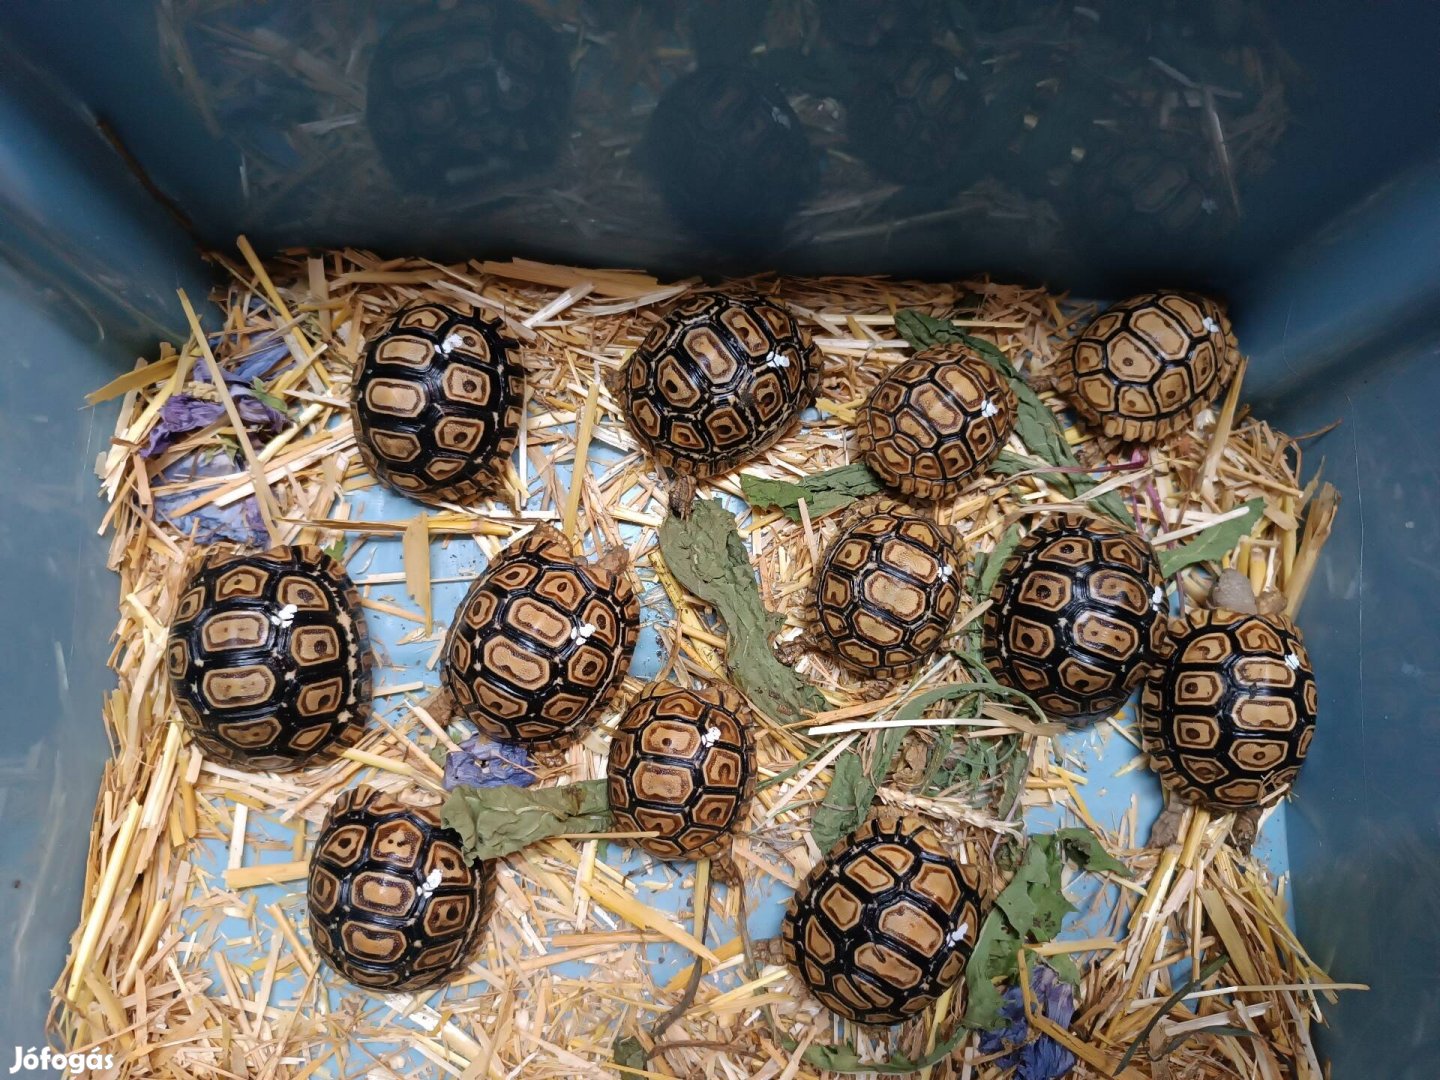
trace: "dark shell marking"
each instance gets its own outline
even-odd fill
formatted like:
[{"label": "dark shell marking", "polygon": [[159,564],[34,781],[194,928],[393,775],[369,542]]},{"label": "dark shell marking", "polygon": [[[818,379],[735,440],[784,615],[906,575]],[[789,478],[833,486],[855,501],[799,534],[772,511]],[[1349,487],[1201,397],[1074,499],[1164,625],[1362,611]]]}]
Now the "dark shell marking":
[{"label": "dark shell marking", "polygon": [[493,865],[487,861],[472,866],[464,860],[459,834],[442,827],[435,810],[402,804],[389,795],[362,786],[343,792],[325,819],[311,860],[307,888],[311,937],[317,951],[332,968],[358,987],[393,992],[433,988],[464,967],[483,933],[495,881]]},{"label": "dark shell marking", "polygon": [[1284,615],[1253,615],[1221,610],[1196,610],[1173,622],[1161,663],[1148,678],[1142,697],[1142,742],[1165,788],[1182,799],[1228,812],[1273,802],[1291,786],[1308,752],[1314,734],[1317,711],[1316,683],[1299,629]]},{"label": "dark shell marking", "polygon": [[866,463],[888,486],[923,500],[952,498],[993,462],[1014,430],[1018,400],[1005,377],[966,346],[956,344],[929,348],[893,370],[878,384],[860,413],[857,425],[858,447]]},{"label": "dark shell marking", "polygon": [[585,722],[607,703],[627,672],[639,632],[639,605],[629,575],[575,557],[568,542],[553,527],[541,526],[506,549],[471,586],[459,608],[445,645],[441,679],[463,714],[492,739],[523,744],[534,751],[564,748],[583,734]]},{"label": "dark shell marking", "polygon": [[828,652],[855,671],[885,677],[904,674],[914,669],[937,649],[960,607],[963,563],[949,532],[928,518],[889,505],[869,513],[864,507],[852,515],[824,554],[816,578],[817,636]]},{"label": "dark shell marking", "polygon": [[1102,716],[1122,704],[1156,662],[1165,639],[1167,611],[1163,577],[1151,546],[1134,532],[1110,521],[1064,515],[1041,524],[1023,539],[1005,563],[990,594],[992,605],[984,616],[983,649],[985,664],[1000,683],[1028,694],[1050,715],[1075,722]]},{"label": "dark shell marking", "polygon": [[653,683],[625,713],[612,739],[607,770],[609,801],[619,830],[657,832],[657,837],[636,840],[637,845],[661,859],[691,859],[720,855],[728,848],[734,830],[744,822],[756,782],[752,725],[755,720],[743,698],[730,686],[713,682],[698,690]]},{"label": "dark shell marking", "polygon": [[1101,427],[1105,434],[1129,441],[1150,441],[1179,430],[1215,400],[1237,370],[1241,356],[1225,309],[1208,298],[1184,293],[1155,293],[1136,296],[1108,307],[1079,334],[1058,369],[1056,386],[1086,420]]},{"label": "dark shell marking", "polygon": [[357,741],[370,709],[370,645],[358,595],[343,568],[317,547],[277,547],[259,554],[210,553],[182,590],[167,643],[167,668],[176,705],[191,735],[210,759],[238,768],[287,770],[300,767],[326,751]]},{"label": "dark shell marking", "polygon": [[808,334],[778,301],[763,296],[704,293],[685,297],[673,305],[623,367],[622,404],[632,431],[643,447],[663,466],[683,474],[705,477],[723,473],[766,450],[780,439],[814,398],[822,361]]},{"label": "dark shell marking", "polygon": [[948,853],[937,835],[917,818],[884,810],[841,841],[812,871],[791,900],[782,925],[782,947],[786,961],[823,1005],[845,1018],[865,1025],[896,1024],[926,1009],[959,979],[977,940],[982,914],[979,852],[971,849],[964,864]]},{"label": "dark shell marking", "polygon": [[517,443],[525,376],[516,353],[517,343],[502,333],[500,321],[487,321],[431,302],[404,307],[367,346],[350,397],[357,445],[368,469],[378,478],[408,496],[427,502],[470,503],[496,486],[500,470]]}]

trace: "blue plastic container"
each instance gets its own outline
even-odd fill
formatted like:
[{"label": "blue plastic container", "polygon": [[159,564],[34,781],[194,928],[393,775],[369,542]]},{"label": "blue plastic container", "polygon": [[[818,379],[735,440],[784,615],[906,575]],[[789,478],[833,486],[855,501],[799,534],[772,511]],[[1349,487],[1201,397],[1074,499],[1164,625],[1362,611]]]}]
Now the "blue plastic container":
[{"label": "blue plastic container", "polygon": [[[956,277],[976,271],[1040,281],[1104,299],[1156,283],[1209,289],[1228,299],[1250,366],[1246,393],[1259,414],[1295,434],[1342,421],[1309,452],[1343,494],[1343,509],[1301,617],[1323,685],[1322,728],[1287,820],[1299,933],[1323,967],[1375,988],[1332,1007],[1323,1042],[1338,1078],[1440,1076],[1440,819],[1433,796],[1440,765],[1440,441],[1434,413],[1440,390],[1440,5],[1417,0],[1362,5],[1340,0],[1097,0],[1087,5],[1020,0],[651,4],[534,2],[99,3],[94,0],[16,0],[0,9],[0,686],[0,980],[0,1050],[36,1045],[77,915],[97,776],[109,749],[99,717],[115,598],[91,470],[114,424],[110,408],[80,409],[81,398],[166,338],[184,338],[174,289],[202,296],[210,276],[198,247],[227,248],[242,231],[260,247],[349,245],[437,257],[514,255],[682,274],[762,270]],[[499,24],[509,45],[461,74],[494,94],[480,140],[461,153],[442,136],[480,129],[457,96],[435,137],[415,121],[452,84],[428,85],[455,42],[493,40]]]}]

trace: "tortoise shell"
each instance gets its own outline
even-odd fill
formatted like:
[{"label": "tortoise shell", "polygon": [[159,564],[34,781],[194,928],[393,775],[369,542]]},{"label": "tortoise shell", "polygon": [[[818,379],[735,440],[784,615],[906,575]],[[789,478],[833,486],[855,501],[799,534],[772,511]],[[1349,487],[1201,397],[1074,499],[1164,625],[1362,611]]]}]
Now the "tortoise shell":
[{"label": "tortoise shell", "polygon": [[701,293],[687,296],[671,307],[625,364],[620,392],[623,407],[637,440],[663,466],[683,474],[706,477],[726,472],[774,445],[812,402],[821,372],[821,358],[809,335],[777,300],[752,294]]},{"label": "tortoise shell", "polygon": [[491,183],[520,180],[551,163],[564,145],[573,98],[566,47],[560,35],[527,5],[506,0],[472,0],[449,11],[435,11],[431,4],[396,22],[377,42],[369,66],[365,104],[366,125],[382,160],[399,188],[409,191],[438,195],[468,192]]},{"label": "tortoise shell", "polygon": [[854,506],[841,523],[841,530],[823,556],[816,579],[817,635],[826,649],[847,666],[859,672],[885,677],[902,675],[919,666],[936,650],[960,607],[963,561],[949,531],[931,520],[890,502],[868,502]]},{"label": "tortoise shell", "polygon": [[1237,369],[1241,357],[1227,314],[1215,301],[1188,293],[1145,293],[1112,305],[1091,322],[1075,339],[1057,374],[1056,385],[1081,415],[1108,435],[1130,441],[1150,441],[1179,430],[1215,400]]},{"label": "tortoise shell", "polygon": [[310,864],[307,893],[311,939],[323,960],[352,983],[365,988],[393,992],[421,990],[438,985],[464,967],[482,935],[496,877],[489,861],[471,865],[464,859],[460,835],[442,825],[434,809],[403,804],[390,795],[362,786],[344,791],[326,816]]},{"label": "tortoise shell", "polygon": [[472,501],[498,484],[501,468],[517,443],[525,376],[516,354],[517,342],[503,334],[501,324],[435,303],[417,303],[400,310],[379,335],[369,341],[350,396],[357,445],[368,469],[381,480],[406,495],[427,503]]},{"label": "tortoise shell", "polygon": [[239,554],[211,551],[183,588],[169,633],[166,657],[173,698],[190,734],[211,759],[236,768],[286,770],[300,767],[328,750],[356,742],[370,710],[370,642],[358,595],[343,567],[315,546],[278,546],[262,553]]},{"label": "tortoise shell", "polygon": [[543,524],[505,550],[470,587],[457,612],[444,647],[442,680],[462,713],[488,737],[542,751],[563,748],[582,736],[584,722],[610,699],[627,672],[639,632],[639,604],[627,572],[576,557],[562,534]]},{"label": "tortoise shell", "polygon": [[1298,628],[1284,615],[1257,615],[1209,609],[1190,611],[1184,619],[1174,620],[1159,664],[1146,681],[1141,712],[1143,744],[1165,788],[1186,801],[1228,811],[1268,804],[1283,794],[1293,782],[1307,754],[1315,729],[1318,696],[1311,664]]},{"label": "tortoise shell", "polygon": [[1120,706],[1145,677],[1164,644],[1167,612],[1164,579],[1151,546],[1136,533],[1111,521],[1066,514],[1048,520],[1030,532],[1007,559],[991,591],[983,625],[983,653],[986,666],[1001,684],[1029,694],[1048,714],[1074,722],[1098,717]]},{"label": "tortoise shell", "polygon": [[963,862],[948,853],[937,835],[917,817],[884,808],[852,834],[839,841],[826,858],[816,865],[792,898],[783,921],[781,936],[785,960],[828,1009],[853,1022],[875,1025],[896,1024],[924,1010],[959,979],[977,940],[982,914],[980,852],[971,845]]},{"label": "tortoise shell", "polygon": [[728,848],[733,831],[744,821],[756,782],[752,726],[755,720],[743,697],[729,685],[712,682],[699,689],[652,683],[624,714],[611,741],[607,770],[609,803],[619,829],[659,834],[635,841],[644,850],[661,859],[694,859],[722,854]]},{"label": "tortoise shell", "polygon": [[923,500],[953,498],[997,457],[1014,428],[1018,401],[1006,378],[965,344],[948,344],[926,349],[891,371],[876,387],[858,416],[858,447],[867,465],[890,487]]}]

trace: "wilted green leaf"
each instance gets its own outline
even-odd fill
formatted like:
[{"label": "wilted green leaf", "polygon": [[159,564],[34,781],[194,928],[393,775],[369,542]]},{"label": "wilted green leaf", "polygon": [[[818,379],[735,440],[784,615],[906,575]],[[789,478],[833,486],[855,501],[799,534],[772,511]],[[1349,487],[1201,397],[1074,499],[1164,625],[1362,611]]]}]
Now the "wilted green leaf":
[{"label": "wilted green leaf", "polygon": [[292,415],[290,409],[284,400],[268,391],[260,379],[256,377],[249,386],[249,391],[259,400],[272,409],[286,416]]},{"label": "wilted green leaf", "polygon": [[[1074,466],[1079,464],[1066,439],[1060,422],[1024,379],[998,346],[984,339],[965,333],[946,320],[938,319],[913,310],[904,310],[896,314],[896,330],[918,350],[944,343],[961,343],[973,349],[994,366],[1007,378],[1017,398],[1016,432],[1024,445],[1045,464],[1057,466]],[[1049,484],[1068,498],[1096,486],[1096,481],[1084,474],[1051,473],[1048,477]],[[1125,525],[1133,527],[1134,521],[1117,492],[1110,492],[1095,500],[1096,507]],[[1013,454],[1006,465],[1013,465]]]},{"label": "wilted green leaf", "polygon": [[812,837],[821,852],[828,852],[838,840],[858,826],[874,798],[877,787],[866,774],[861,755],[852,749],[841,753],[834,763],[831,782],[821,803],[817,806],[812,818]]},{"label": "wilted green leaf", "polygon": [[1126,878],[1133,877],[1131,870],[1107,852],[1098,839],[1089,829],[1083,827],[1059,828],[1053,835],[1063,846],[1066,853],[1083,868],[1095,873],[1110,872]]},{"label": "wilted green leaf", "polygon": [[481,789],[465,786],[455,787],[442,808],[442,824],[460,834],[465,857],[472,862],[506,856],[530,844],[561,834],[609,831],[613,824],[603,779],[550,788],[499,786]]},{"label": "wilted green leaf", "polygon": [[1021,530],[1017,523],[1006,529],[992,550],[986,557],[978,572],[974,599],[978,602],[987,598],[994,586],[1006,561],[1014,551],[1021,539]]},{"label": "wilted green leaf", "polygon": [[612,1053],[615,1064],[624,1068],[628,1068],[642,1071],[646,1069],[648,1058],[647,1052],[638,1038],[632,1035],[624,1035],[616,1038],[612,1045]]},{"label": "wilted green leaf", "polygon": [[1193,564],[1208,561],[1218,561],[1233,550],[1242,538],[1248,535],[1262,516],[1265,506],[1264,498],[1254,498],[1245,504],[1247,512],[1242,516],[1215,524],[1203,530],[1182,546],[1159,552],[1159,558],[1162,574],[1168,577]]},{"label": "wilted green leaf", "polygon": [[748,554],[738,534],[734,517],[719,501],[697,499],[687,519],[670,514],[659,529],[659,549],[666,566],[685,588],[714,607],[724,621],[728,638],[726,660],[731,677],[752,702],[776,720],[793,723],[826,706],[821,693],[775,657],[769,640],[785,621],[764,608]]},{"label": "wilted green leaf", "polygon": [[[1032,837],[1017,872],[981,925],[977,943],[966,969],[968,1003],[964,1024],[986,1031],[999,1024],[1001,996],[993,981],[1012,978],[1017,974],[1016,956],[1022,944],[1049,942],[1059,933],[1065,916],[1075,909],[1062,893],[1062,871],[1066,853],[1091,870],[1115,870],[1127,876],[1129,872],[1109,856],[1092,833],[1080,827]],[[1079,973],[1073,963],[1062,962],[1050,964],[1061,977],[1074,982]]]},{"label": "wilted green leaf", "polygon": [[740,483],[745,499],[754,509],[767,509],[773,507],[782,511],[793,521],[800,522],[799,500],[804,499],[812,520],[847,505],[864,496],[882,491],[884,487],[865,463],[855,463],[820,472],[799,481],[773,480],[750,474],[741,474]]},{"label": "wilted green leaf", "polygon": [[[863,1063],[854,1049],[848,1045],[834,1046],[813,1045],[807,1048],[803,1056],[804,1061],[818,1068],[842,1074],[867,1074],[908,1076],[947,1059],[967,1036],[968,1032],[962,1025],[951,1038],[917,1060],[912,1060],[902,1053],[878,1063]],[[798,1044],[788,1037],[783,1040],[787,1048],[793,1051]]]}]

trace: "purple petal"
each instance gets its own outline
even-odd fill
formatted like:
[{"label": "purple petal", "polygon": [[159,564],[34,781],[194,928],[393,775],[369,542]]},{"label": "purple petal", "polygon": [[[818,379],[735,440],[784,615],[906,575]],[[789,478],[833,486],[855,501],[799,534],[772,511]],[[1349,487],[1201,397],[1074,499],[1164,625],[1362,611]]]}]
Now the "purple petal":
[{"label": "purple petal", "polygon": [[[141,457],[152,458],[170,447],[179,435],[204,428],[220,419],[225,414],[221,402],[204,400],[189,394],[181,393],[174,395],[165,402],[150,433]],[[278,432],[287,422],[287,418],[243,388],[237,388],[231,393],[242,421],[248,427]]]},{"label": "purple petal", "polygon": [[460,751],[447,754],[443,784],[448,791],[460,785],[480,787],[511,785],[529,787],[535,780],[529,756],[522,747],[483,740],[480,736],[472,736],[460,744]]},{"label": "purple petal", "polygon": [[[292,366],[294,362],[287,344],[283,340],[254,349],[237,361],[220,358],[222,374],[227,384],[249,385],[255,378],[267,375],[282,358],[291,358],[275,372],[283,371]],[[200,382],[211,382],[208,364],[197,365],[193,377]]]}]

